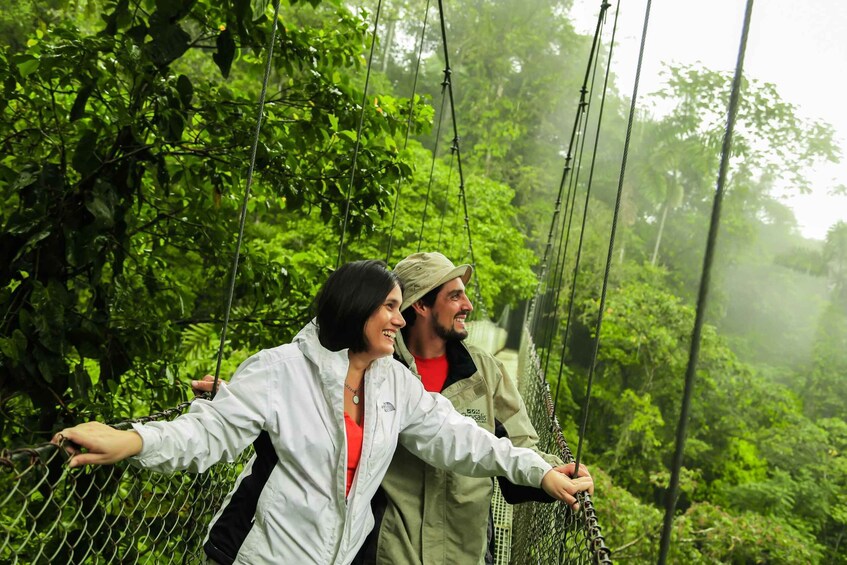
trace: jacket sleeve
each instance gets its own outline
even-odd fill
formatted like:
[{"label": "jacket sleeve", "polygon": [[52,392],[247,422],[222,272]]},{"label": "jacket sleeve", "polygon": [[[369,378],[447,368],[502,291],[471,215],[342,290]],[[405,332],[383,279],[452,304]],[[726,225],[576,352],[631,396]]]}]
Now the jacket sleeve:
[{"label": "jacket sleeve", "polygon": [[[553,467],[565,464],[559,457],[541,451],[538,447],[538,435],[531,422],[524,402],[515,383],[501,362],[494,358],[486,359],[486,364],[491,364],[485,369],[495,373],[497,377],[493,395],[495,426],[496,437],[508,437],[515,446],[528,448],[533,450]],[[510,504],[532,501],[543,502],[552,502],[556,500],[537,488],[529,488],[515,484],[504,477],[498,477],[498,482],[504,498]]]},{"label": "jacket sleeve", "polygon": [[426,392],[420,382],[407,369],[402,368],[401,380],[398,384],[399,396],[398,400],[404,420],[401,425],[399,441],[409,451],[431,465],[465,475],[475,477],[505,476],[515,483],[538,488],[543,477],[552,467],[536,453],[528,449],[514,447],[508,439],[500,439],[479,426],[471,419],[460,415],[449,401],[440,394]]},{"label": "jacket sleeve", "polygon": [[165,473],[183,470],[202,472],[223,459],[234,460],[261,432],[268,418],[270,380],[259,359],[260,353],[245,361],[236,372],[228,385],[220,388],[213,401],[198,399],[192,402],[189,412],[169,422],[154,422],[142,424],[133,424],[133,429],[141,436],[143,443],[142,451],[130,460],[134,465]]}]

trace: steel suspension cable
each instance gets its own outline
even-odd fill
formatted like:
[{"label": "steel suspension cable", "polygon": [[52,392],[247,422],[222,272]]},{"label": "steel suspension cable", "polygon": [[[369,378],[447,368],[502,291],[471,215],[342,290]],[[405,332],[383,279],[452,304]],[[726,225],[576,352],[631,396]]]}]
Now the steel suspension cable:
[{"label": "steel suspension cable", "polygon": [[265,102],[272,62],[280,5],[280,0],[274,0],[274,11],[269,39],[266,50],[267,55],[260,95],[258,103],[257,116],[253,139],[245,189],[240,210],[239,225],[231,271],[222,327],[211,394],[213,398],[218,387],[224,347],[226,342],[226,336],[231,312],[240,255],[246,219],[247,209],[254,173]]},{"label": "steel suspension cable", "polygon": [[[455,151],[451,146],[451,155],[447,181],[445,185],[444,195],[445,203],[449,203],[449,189],[452,179],[455,161]],[[437,249],[442,249],[442,242],[446,213],[441,215],[441,220],[439,226],[438,238],[436,246]],[[455,241],[455,235],[458,230],[458,226],[454,226],[453,233],[454,236],[450,248],[450,255],[452,256],[453,252],[453,248]],[[445,213],[446,211],[446,205],[445,207]]]},{"label": "steel suspension cable", "polygon": [[638,95],[638,90],[643,62],[652,0],[647,0],[637,65],[632,94],[617,190],[605,268],[597,319],[594,331],[593,347],[586,387],[585,399],[579,433],[579,439],[575,461],[575,469],[579,468],[585,434],[588,420],[593,380],[596,368],[600,336],[609,280],[610,271],[613,258],[615,240],[620,209],[627,162]]},{"label": "steel suspension cable", "polygon": [[542,293],[542,289],[547,278],[549,256],[553,246],[555,231],[561,212],[562,198],[572,159],[576,133],[580,123],[580,118],[588,104],[586,100],[589,78],[598,42],[605,11],[610,5],[607,0],[602,0],[589,56],[586,72],[580,92],[580,98],[577,108],[577,113],[570,137],[562,175],[543,257],[539,274],[536,292],[529,309],[529,315],[533,321],[532,334],[536,335],[542,310],[539,306],[539,297]]},{"label": "steel suspension cable", "polygon": [[702,330],[705,317],[711,272],[720,221],[721,209],[731,149],[733,132],[739,103],[744,61],[754,0],[747,0],[741,37],[728,108],[725,132],[721,152],[719,170],[698,296],[695,320],[690,346],[689,360],[686,370],[682,402],[677,430],[675,451],[673,457],[670,483],[666,496],[666,506],[663,525],[658,564],[662,565],[666,563],[670,542],[670,536],[679,489],[679,478],[687,432],[688,416],[699,354]]},{"label": "steel suspension cable", "polygon": [[449,54],[447,41],[446,26],[443,5],[443,1],[439,0],[438,4],[443,47],[444,51],[445,67],[444,73],[449,98],[453,129],[453,147],[455,147],[456,164],[459,177],[459,191],[463,206],[465,230],[467,235],[469,252],[475,286],[475,300],[485,318],[486,314],[485,305],[482,301],[482,291],[475,259],[465,188],[465,181],[463,172],[454,97],[451,76],[452,72],[449,61]]},{"label": "steel suspension cable", "polygon": [[[404,139],[403,150],[407,149],[414,115],[415,99],[424,42],[425,33],[427,28],[428,16],[430,5],[430,0],[427,0],[424,15],[413,81],[412,92],[409,104],[409,115]],[[393,209],[391,227],[389,233],[389,239],[386,254],[386,263],[391,265],[391,258],[398,207],[403,179],[399,178],[397,184]]]},{"label": "steel suspension cable", "polygon": [[[548,285],[552,292],[552,296],[546,296],[545,309],[547,317],[544,325],[539,343],[543,344],[544,350],[543,368],[546,376],[552,349],[552,345],[557,332],[558,318],[558,310],[563,276],[568,250],[578,185],[575,181],[578,177],[582,164],[582,154],[587,136],[588,121],[591,107],[590,99],[593,92],[593,78],[592,86],[588,91],[589,100],[581,120],[577,138],[579,142],[573,167],[571,167],[561,224],[553,246],[556,251],[556,257],[553,268],[548,272]],[[597,67],[595,58],[595,72]]]},{"label": "steel suspension cable", "polygon": [[[533,333],[539,345],[544,348],[545,354],[544,364],[546,367],[547,354],[549,350],[548,344],[552,342],[550,313],[550,292],[557,288],[555,278],[551,281],[549,277],[549,272],[556,273],[560,267],[561,255],[562,251],[560,230],[554,229],[558,227],[558,220],[561,216],[562,226],[566,225],[568,213],[570,209],[572,199],[572,183],[568,182],[568,188],[565,198],[564,210],[561,210],[561,205],[558,199],[554,211],[554,217],[551,223],[551,238],[545,249],[545,257],[542,263],[542,269],[544,290],[538,310],[539,314],[534,320]],[[547,260],[547,250],[556,249],[556,259],[552,270],[548,268]],[[572,179],[572,175],[568,175],[572,169],[571,164],[572,156],[568,154],[563,174],[562,182],[565,182],[565,176]],[[578,114],[577,121],[575,125],[579,132],[583,129],[582,121],[585,116],[585,111]],[[539,286],[543,283],[540,277]]]},{"label": "steel suspension cable", "polygon": [[[578,149],[576,153],[576,162],[569,179],[565,213],[567,220],[563,221],[558,239],[558,249],[556,265],[552,272],[555,294],[547,325],[547,337],[544,362],[544,374],[548,375],[548,369],[559,320],[559,307],[563,281],[572,230],[573,219],[576,206],[576,198],[586,143],[588,138],[587,132],[590,123],[591,99],[595,91],[596,74],[599,67],[599,57],[595,57],[592,72],[590,87],[588,91],[588,104],[583,117],[583,124],[578,133],[579,138]],[[583,219],[587,211],[587,207],[583,207]],[[564,357],[560,361],[560,367]],[[600,122],[598,120],[598,131]],[[596,154],[596,144],[594,149]]]},{"label": "steel suspension cable", "polygon": [[[541,261],[541,269],[538,275],[538,284],[530,309],[533,319],[532,335],[537,338],[538,327],[549,303],[547,296],[547,288],[550,254],[554,245],[556,229],[561,216],[562,204],[562,197],[571,169],[571,162],[574,158],[574,145],[589,103],[588,98],[588,86],[596,55],[606,11],[610,5],[607,0],[603,0],[600,6],[600,12],[597,16],[597,24],[595,28],[584,76],[582,82],[582,86],[579,91],[579,100],[565,158],[565,164],[556,197],[556,203],[553,210],[553,216],[550,222],[550,231],[547,236],[547,243],[544,249],[544,255]],[[538,340],[539,344],[548,351],[553,337],[548,334],[544,339]],[[550,333],[546,326],[541,328],[546,334]],[[543,296],[539,302],[539,295]]]},{"label": "steel suspension cable", "polygon": [[[552,292],[552,298],[549,292],[544,296],[543,309],[547,317],[541,331],[539,342],[544,348],[544,357],[543,364],[545,375],[547,371],[557,322],[557,311],[561,286],[561,272],[567,251],[567,237],[570,233],[570,225],[576,193],[574,180],[581,166],[581,152],[584,147],[590,109],[590,99],[593,92],[593,78],[592,87],[586,90],[588,98],[583,112],[578,116],[576,141],[579,142],[573,161],[568,167],[567,192],[565,196],[565,206],[560,219],[561,225],[554,237],[553,247],[556,251],[556,257],[553,268],[548,271],[547,278],[547,286]],[[595,57],[592,76],[595,72],[597,59]]]},{"label": "steel suspension cable", "polygon": [[[461,230],[461,223],[462,221],[460,213],[461,207],[461,195],[457,190],[456,197],[456,212],[453,218],[452,236],[449,249],[450,249],[450,257],[455,256],[458,236]],[[451,158],[451,171],[452,173],[453,161]]]},{"label": "steel suspension cable", "polygon": [[461,220],[459,209],[460,211],[461,203],[460,198],[457,198],[456,204],[456,208],[457,212],[454,216],[453,228],[451,232],[452,236],[449,248],[450,254],[451,257],[455,257],[457,252],[457,243],[458,235],[462,229],[460,224]]},{"label": "steel suspension cable", "polygon": [[448,83],[447,72],[445,69],[445,78],[441,85],[442,86],[441,95],[441,104],[436,129],[436,133],[427,188],[424,201],[424,206],[418,238],[418,243],[417,252],[421,251],[423,239],[423,233],[425,228],[428,208],[434,177],[434,171],[437,160],[437,155],[441,137],[441,132],[444,116],[444,111],[447,99],[445,93]]},{"label": "steel suspension cable", "polygon": [[382,0],[378,0],[377,7],[375,13],[373,31],[371,42],[370,51],[367,64],[366,75],[361,106],[353,155],[351,166],[351,171],[349,185],[347,190],[345,211],[341,230],[338,254],[335,267],[338,268],[343,257],[345,238],[349,216],[349,214],[358,156],[361,144],[361,137],[365,112],[367,107],[369,82],[371,73],[381,9]]},{"label": "steel suspension cable", "polygon": [[[554,398],[554,405],[556,405],[563,373],[564,364],[574,306],[577,277],[579,273],[581,256],[587,219],[588,209],[597,157],[597,150],[599,145],[600,127],[602,123],[609,80],[617,27],[621,3],[619,1],[616,9],[607,62],[605,75],[600,104],[593,148],[593,153],[590,167],[583,209],[582,223],[580,231],[571,285],[567,316],[564,331],[557,382]],[[583,439],[581,435],[578,440],[580,446]]]}]

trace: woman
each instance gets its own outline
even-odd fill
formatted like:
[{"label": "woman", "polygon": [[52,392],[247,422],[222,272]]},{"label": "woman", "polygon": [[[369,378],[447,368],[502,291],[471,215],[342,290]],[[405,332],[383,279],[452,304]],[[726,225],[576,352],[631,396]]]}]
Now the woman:
[{"label": "woman", "polygon": [[[214,401],[196,400],[188,413],[171,422],[135,424],[133,431],[118,431],[99,423],[88,423],[61,431],[53,441],[70,440],[88,451],[73,454],[70,465],[109,464],[130,457],[135,465],[163,472],[185,469],[202,471],[224,458],[231,460],[256,439],[258,452],[245,468],[215,519],[204,547],[209,558],[221,563],[350,563],[374,523],[369,504],[386,471],[398,442],[429,464],[472,476],[504,475],[517,484],[542,487],[555,498],[572,500],[575,492],[594,489],[590,477],[570,478],[554,470],[533,451],[513,447],[507,440],[499,440],[457,412],[444,397],[428,393],[406,368],[391,358],[396,334],[405,323],[400,313],[402,296],[398,278],[379,261],[358,261],[343,266],[330,276],[317,299],[317,317],[288,344],[257,353],[240,366],[229,385],[221,388]],[[242,488],[255,494],[251,496],[232,496]]]}]

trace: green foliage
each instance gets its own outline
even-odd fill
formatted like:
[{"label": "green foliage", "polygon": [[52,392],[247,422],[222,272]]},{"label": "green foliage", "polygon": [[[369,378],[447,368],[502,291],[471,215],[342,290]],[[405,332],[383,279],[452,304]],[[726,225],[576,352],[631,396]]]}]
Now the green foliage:
[{"label": "green foliage", "polygon": [[79,5],[84,2],[74,2],[67,0],[50,0],[46,1],[20,0],[19,2],[9,3],[0,10],[0,34],[4,38],[4,42],[12,52],[19,52],[25,50],[31,34],[37,28],[42,34],[48,24],[53,24],[62,18],[63,12],[79,10]]},{"label": "green foliage", "polygon": [[847,222],[841,221],[830,228],[827,233],[822,257],[826,264],[834,287],[836,299],[840,304],[847,304]]},{"label": "green foliage", "polygon": [[595,483],[596,493],[604,493],[594,497],[599,521],[604,527],[604,534],[615,562],[647,563],[656,561],[658,553],[658,534],[661,530],[662,512],[652,504],[646,503],[616,483],[609,474],[592,466],[591,470]]},{"label": "green foliage", "polygon": [[[635,249],[635,260],[645,260],[666,265],[680,277],[681,286],[677,291],[693,297],[696,291],[712,204],[726,117],[726,108],[731,74],[692,66],[666,68],[667,85],[647,100],[663,108],[661,119],[650,119],[649,114],[636,126],[628,175],[633,193],[626,201],[635,218],[632,228],[638,240],[648,243],[648,249]],[[797,108],[782,99],[774,85],[751,80],[744,83],[733,139],[733,148],[722,213],[719,247],[722,260],[715,266],[716,276],[735,261],[743,258],[756,262],[757,238],[769,236],[781,239],[796,226],[796,221],[778,200],[780,190],[810,191],[812,186],[806,172],[818,162],[838,162],[841,152],[834,140],[832,126],[820,121],[802,119]],[[715,295],[713,310],[719,312],[726,306],[721,295]],[[764,224],[779,226],[766,233],[759,228]]]},{"label": "green foliage", "polygon": [[[840,151],[833,139],[834,127],[819,120],[810,121],[800,118],[796,106],[782,100],[774,84],[744,79],[733,140],[733,156],[744,163],[736,167],[737,174],[766,174],[771,181],[779,179],[787,181],[799,191],[810,190],[810,181],[803,172],[806,167],[820,160],[838,162]],[[676,130],[686,135],[696,135],[711,141],[709,147],[718,148],[721,141],[726,119],[725,111],[731,77],[731,73],[687,66],[666,69],[668,88],[656,94],[658,98],[672,99],[678,105],[671,118]]]},{"label": "green foliage", "polygon": [[[457,262],[471,261],[464,219],[464,211],[458,198],[457,175],[448,165],[440,160],[433,161],[431,153],[412,140],[404,155],[413,170],[412,177],[388,188],[400,190],[396,213],[386,211],[382,217],[373,214],[374,227],[346,240],[345,260],[372,258],[388,259],[388,264],[394,264],[403,257],[419,250],[440,250]],[[510,204],[513,194],[508,187],[475,175],[468,175],[465,188],[469,204],[470,224],[478,275],[482,292],[481,300],[474,296],[475,282],[470,285],[476,308],[493,313],[530,296],[535,287],[535,278],[531,270],[535,258],[524,244],[524,239],[516,226],[514,211]],[[322,218],[322,211],[314,207],[308,216],[279,218],[282,230],[269,244],[271,248],[288,249],[301,252],[332,249],[336,244],[337,234],[315,219]],[[352,203],[351,214],[359,207],[361,203]],[[387,258],[390,238],[392,256]],[[316,263],[307,268],[320,268]]]},{"label": "green foliage", "polygon": [[[575,109],[589,45],[587,38],[576,34],[567,15],[570,1],[512,0],[490,1],[468,0],[455,5],[444,4],[448,46],[460,144],[465,166],[488,178],[508,185],[514,190],[522,229],[529,237],[529,245],[539,249],[544,243],[537,234],[549,226],[549,207],[562,169],[561,147]],[[445,64],[440,26],[430,24],[425,39],[424,57],[417,88],[439,106],[444,95],[440,89]],[[410,89],[417,53],[400,44],[386,47],[389,59],[386,63],[387,74],[400,85],[400,93]],[[392,1],[390,5],[401,5],[401,16],[396,26],[410,37],[419,37],[423,7]],[[453,137],[447,106],[440,148],[449,147]],[[436,141],[433,132],[423,141],[431,149]],[[430,15],[430,22],[436,17],[434,9]]]},{"label": "green foliage", "polygon": [[678,521],[675,527],[676,540],[669,560],[675,562],[698,563],[728,563],[737,564],[760,563],[822,563],[823,549],[809,533],[786,521],[750,512],[737,515],[730,514],[718,506],[705,503],[692,506]]},{"label": "green foliage", "polygon": [[776,257],[775,263],[805,274],[820,276],[824,273],[824,264],[822,256],[819,251],[805,247],[795,247],[790,250]]},{"label": "green foliage", "polygon": [[[48,433],[56,424],[58,403],[68,418],[86,417],[88,409],[107,419],[143,408],[129,399],[151,396],[155,405],[170,405],[183,396],[185,385],[178,380],[184,356],[180,353],[183,328],[199,324],[219,325],[235,227],[255,123],[255,107],[269,25],[265,3],[253,14],[248,1],[225,6],[212,2],[165,3],[146,1],[137,9],[122,0],[104,5],[97,33],[85,33],[68,20],[30,38],[25,50],[0,52],[0,75],[4,89],[0,137],[3,141],[0,292],[2,304],[2,402],[24,393],[41,415],[25,426]],[[341,6],[328,5],[315,10],[286,7],[282,18],[265,120],[261,132],[247,241],[261,236],[264,221],[283,208],[290,214],[307,205],[318,205],[326,217],[342,215],[361,92],[356,80],[364,38],[363,23]],[[309,317],[305,309],[320,273],[290,275],[285,254],[271,252],[258,243],[248,243],[242,255],[228,354],[285,339]],[[393,137],[404,123],[402,102],[380,97],[381,105],[367,106],[354,195],[365,212],[351,214],[350,230],[372,225],[372,212],[390,204],[388,184],[409,170],[399,157]],[[202,364],[213,365],[207,348]]]},{"label": "green foliage", "polygon": [[812,357],[819,321],[826,306],[826,281],[820,277],[776,264],[743,262],[726,269],[721,280],[721,291],[727,309],[719,325],[720,329],[732,343],[733,347],[745,360],[766,366],[782,366],[794,369],[800,369],[808,365]]},{"label": "green foliage", "polygon": [[[840,512],[845,482],[842,446],[844,420],[830,419],[815,423],[803,416],[804,399],[738,360],[711,326],[706,326],[701,346],[682,472],[679,508],[685,513],[677,519],[672,561],[699,563],[797,562],[824,563],[840,554],[838,540],[843,531]],[[614,290],[607,297],[587,436],[595,464],[613,474],[618,488],[624,488],[643,503],[663,500],[668,481],[669,453],[673,450],[682,392],[681,377],[686,371],[693,310],[670,292],[667,272],[648,266],[627,265]],[[614,520],[608,538],[623,546],[625,555],[639,561],[655,560],[657,548],[651,548],[649,539],[661,529],[645,514],[643,532]],[[588,349],[598,301],[590,297],[581,302],[571,350],[576,364],[589,361],[580,353]],[[844,379],[823,378],[806,391],[820,390],[819,399],[827,399],[832,411],[843,404],[843,395],[831,389]],[[572,371],[569,385],[577,405],[582,406],[581,392],[586,387],[582,370]],[[724,543],[730,531],[737,543]]]},{"label": "green foliage", "polygon": [[[721,507],[708,503],[697,503],[675,520],[668,561],[672,563],[708,564],[715,563],[747,564],[752,563],[824,563],[825,550],[808,531],[783,519],[765,516],[752,512],[732,513]],[[613,558],[619,562],[649,563],[657,561],[662,517],[660,510],[639,500],[617,485],[603,472],[593,473],[598,489],[607,494],[606,498],[597,504],[599,521],[604,525],[607,539],[611,537],[608,532],[615,532],[611,547]]]},{"label": "green foliage", "polygon": [[646,393],[640,396],[630,389],[624,391],[618,402],[612,404],[619,423],[613,432],[617,440],[608,456],[611,462],[605,467],[611,472],[624,468],[635,469],[634,465],[637,461],[640,473],[658,468],[661,455],[658,449],[663,444],[659,438],[664,422],[660,411],[652,402],[650,394]]}]

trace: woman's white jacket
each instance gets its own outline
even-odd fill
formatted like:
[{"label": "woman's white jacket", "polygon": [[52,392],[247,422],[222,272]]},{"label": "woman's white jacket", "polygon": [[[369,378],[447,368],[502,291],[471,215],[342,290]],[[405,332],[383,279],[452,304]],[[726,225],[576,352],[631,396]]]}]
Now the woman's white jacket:
[{"label": "woman's white jacket", "polygon": [[[134,459],[135,464],[165,473],[183,469],[202,471],[223,459],[232,460],[265,430],[270,437],[278,458],[260,495],[251,527],[235,558],[235,563],[294,563],[349,564],[374,524],[369,502],[383,478],[398,442],[431,465],[471,476],[505,475],[514,483],[537,487],[551,466],[531,450],[513,447],[507,439],[497,439],[468,418],[459,415],[443,396],[426,392],[419,381],[403,365],[389,357],[374,361],[365,373],[364,430],[361,460],[348,498],[345,493],[347,447],[343,411],[344,382],[348,366],[347,350],[332,352],[320,346],[313,321],[300,332],[292,343],[259,352],[240,365],[229,385],[221,388],[214,401],[196,400],[188,413],[173,421],[133,425],[143,439],[143,449]],[[250,461],[239,478],[239,482],[252,471]]]}]

